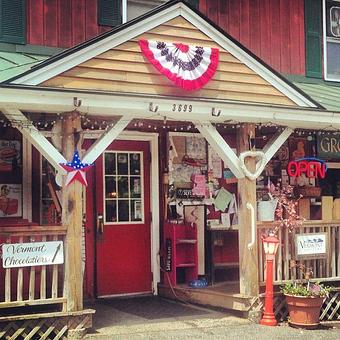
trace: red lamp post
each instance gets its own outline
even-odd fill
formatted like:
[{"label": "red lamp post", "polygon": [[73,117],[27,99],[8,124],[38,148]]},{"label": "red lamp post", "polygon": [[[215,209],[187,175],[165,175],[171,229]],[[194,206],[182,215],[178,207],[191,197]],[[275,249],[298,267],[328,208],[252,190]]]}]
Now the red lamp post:
[{"label": "red lamp post", "polygon": [[273,288],[273,264],[275,257],[279,244],[279,240],[273,234],[269,234],[264,240],[263,238],[263,244],[264,250],[266,257],[266,283],[265,302],[265,306],[263,316],[260,322],[261,325],[273,326],[277,326],[277,321],[274,315],[273,308],[274,303],[273,299],[274,295]]}]

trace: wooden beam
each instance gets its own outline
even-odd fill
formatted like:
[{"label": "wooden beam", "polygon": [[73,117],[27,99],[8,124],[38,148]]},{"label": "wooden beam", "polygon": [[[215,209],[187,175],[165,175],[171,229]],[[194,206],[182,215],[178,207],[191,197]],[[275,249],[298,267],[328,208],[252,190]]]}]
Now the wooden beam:
[{"label": "wooden beam", "polygon": [[89,149],[84,156],[82,162],[85,163],[93,163],[103,152],[117,137],[126,127],[130,122],[133,118],[123,117],[118,120],[115,125],[110,128],[100,137],[96,141]]},{"label": "wooden beam", "polygon": [[[255,242],[249,250],[248,246],[252,241],[252,209],[247,209],[247,204],[256,207],[256,181],[250,179],[246,177],[239,179],[238,184],[239,212],[238,216],[239,220],[239,258],[240,294],[247,296],[258,296],[259,290],[257,244],[257,237],[255,237]],[[249,136],[255,136],[255,126],[250,124],[242,124],[237,133],[237,143],[239,153],[244,152],[249,150]],[[245,164],[250,171],[253,172],[256,166],[254,157],[247,157],[245,160]]]},{"label": "wooden beam", "polygon": [[12,124],[12,126],[16,127],[36,148],[48,161],[56,170],[62,174],[64,174],[67,172],[58,164],[67,162],[63,156],[47,139],[27,118],[20,110],[16,109],[0,109],[6,117]]},{"label": "wooden beam", "polygon": [[238,157],[229,145],[223,138],[220,134],[216,129],[210,122],[194,122],[195,126],[204,137],[210,145],[218,154],[224,162],[230,169],[237,178],[244,178],[244,174],[239,164],[239,159]]},{"label": "wooden beam", "polygon": [[[68,311],[78,311],[83,309],[83,288],[82,265],[82,221],[83,217],[82,206],[82,184],[78,181],[74,181],[67,186],[63,185],[62,190],[62,224],[67,228],[67,232],[65,240],[65,268],[64,295],[67,300],[66,306],[63,307]],[[80,114],[70,113],[69,119],[63,119],[63,125],[62,132],[65,138],[63,138],[63,153],[68,159],[72,159],[74,150],[78,147],[76,137],[74,133],[74,128],[78,133],[81,129],[81,119]]]},{"label": "wooden beam", "polygon": [[282,131],[277,131],[268,142],[265,146],[262,151],[265,153],[266,159],[266,165],[289,137],[293,132],[294,130],[288,127],[287,127]]}]

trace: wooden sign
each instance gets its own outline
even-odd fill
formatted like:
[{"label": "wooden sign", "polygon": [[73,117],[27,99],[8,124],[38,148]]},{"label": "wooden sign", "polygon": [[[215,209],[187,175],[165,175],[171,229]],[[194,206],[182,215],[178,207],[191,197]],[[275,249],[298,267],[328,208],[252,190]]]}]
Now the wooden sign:
[{"label": "wooden sign", "polygon": [[63,245],[63,241],[52,241],[48,242],[38,242],[22,243],[6,244],[8,243],[2,245],[2,250],[3,268],[10,268],[21,267],[36,266],[49,265],[60,264],[64,263]]},{"label": "wooden sign", "polygon": [[314,259],[319,258],[323,258],[327,257],[327,233],[315,233],[313,234],[296,234],[295,237],[296,255],[296,259],[307,259],[311,258]]},{"label": "wooden sign", "polygon": [[339,159],[340,157],[340,135],[326,134],[321,135],[317,136],[317,153],[318,157],[326,159]]},{"label": "wooden sign", "polygon": [[171,272],[172,270],[172,240],[169,238],[167,238],[165,244],[166,251],[165,260],[165,268],[166,272]]}]

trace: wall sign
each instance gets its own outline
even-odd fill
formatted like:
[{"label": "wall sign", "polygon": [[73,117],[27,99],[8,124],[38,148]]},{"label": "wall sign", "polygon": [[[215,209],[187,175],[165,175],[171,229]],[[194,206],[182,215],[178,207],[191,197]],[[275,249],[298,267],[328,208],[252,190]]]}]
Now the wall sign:
[{"label": "wall sign", "polygon": [[339,159],[340,157],[340,135],[326,134],[324,135],[317,136],[317,153],[318,157],[326,158],[327,159]]},{"label": "wall sign", "polygon": [[296,255],[296,259],[321,258],[325,258],[327,255],[327,233],[316,233],[314,234],[299,234],[295,235]]},{"label": "wall sign", "polygon": [[63,245],[63,241],[51,241],[49,242],[35,242],[25,243],[3,244],[2,247],[2,252],[3,268],[25,267],[32,266],[52,265],[56,264],[60,264],[64,263]]},{"label": "wall sign", "polygon": [[322,160],[317,158],[311,157],[305,157],[307,158],[302,158],[295,160],[289,161],[287,168],[287,172],[290,177],[298,177],[304,174],[308,178],[325,178],[327,169],[326,163]]},{"label": "wall sign", "polygon": [[6,184],[0,183],[0,217],[22,217],[22,184]]}]

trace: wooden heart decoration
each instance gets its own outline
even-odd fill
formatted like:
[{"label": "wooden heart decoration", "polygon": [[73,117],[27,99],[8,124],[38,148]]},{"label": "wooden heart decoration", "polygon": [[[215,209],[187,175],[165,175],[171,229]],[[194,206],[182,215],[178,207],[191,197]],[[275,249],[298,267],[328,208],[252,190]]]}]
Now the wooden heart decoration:
[{"label": "wooden heart decoration", "polygon": [[[256,180],[260,175],[264,169],[267,163],[266,157],[264,152],[260,151],[245,151],[240,154],[239,158],[240,162],[240,166],[242,170],[246,177],[247,177],[251,180]],[[245,163],[245,158],[248,157],[252,157],[256,159],[257,160],[256,165],[256,169],[254,173],[250,172],[246,166]]]}]

